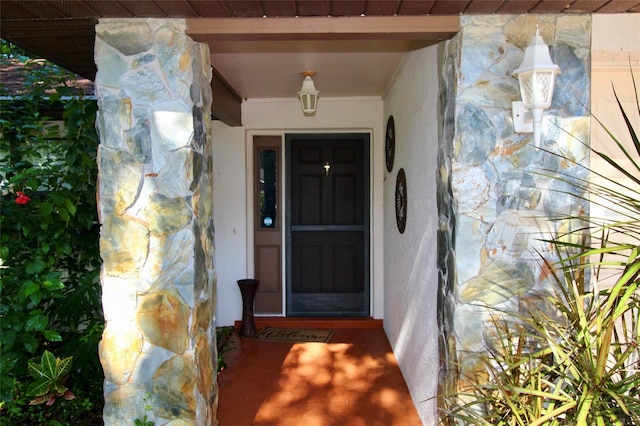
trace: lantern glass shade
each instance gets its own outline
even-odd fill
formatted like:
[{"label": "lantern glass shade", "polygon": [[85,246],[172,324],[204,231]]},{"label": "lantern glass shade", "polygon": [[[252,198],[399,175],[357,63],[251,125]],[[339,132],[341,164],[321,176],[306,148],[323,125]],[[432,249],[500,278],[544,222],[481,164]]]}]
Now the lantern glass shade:
[{"label": "lantern glass shade", "polygon": [[301,103],[302,109],[305,114],[311,114],[315,113],[316,109],[319,92],[315,88],[313,81],[310,76],[307,75],[305,78],[301,89],[298,93]]},{"label": "lantern glass shade", "polygon": [[554,89],[556,74],[560,73],[560,68],[551,61],[549,49],[540,35],[538,27],[536,27],[536,34],[526,49],[522,63],[512,74],[518,78],[522,102],[513,102],[512,107],[513,121],[516,132],[529,132],[533,131],[535,146],[540,146],[543,111],[551,106]]},{"label": "lantern glass shade", "polygon": [[536,27],[536,34],[525,51],[525,55],[520,67],[512,73],[518,78],[523,103],[525,108],[530,110],[536,108],[546,109],[550,107],[553,94],[556,74],[560,73],[559,67],[553,63],[550,57],[549,49],[542,38],[539,34],[539,29]]},{"label": "lantern glass shade", "polygon": [[530,110],[536,108],[545,109],[550,108],[554,89],[555,79],[555,72],[552,70],[541,70],[539,71],[533,71],[523,72],[518,75],[521,95],[523,102],[525,108]]}]

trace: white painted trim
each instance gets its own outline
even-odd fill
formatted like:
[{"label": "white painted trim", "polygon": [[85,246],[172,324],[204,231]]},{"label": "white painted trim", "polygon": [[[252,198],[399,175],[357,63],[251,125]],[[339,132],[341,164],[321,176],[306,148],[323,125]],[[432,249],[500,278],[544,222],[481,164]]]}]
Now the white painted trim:
[{"label": "white painted trim", "polygon": [[605,68],[618,69],[624,69],[629,70],[629,66],[634,67],[640,67],[640,50],[599,50],[592,52],[592,60],[591,65],[592,69],[601,69]]}]

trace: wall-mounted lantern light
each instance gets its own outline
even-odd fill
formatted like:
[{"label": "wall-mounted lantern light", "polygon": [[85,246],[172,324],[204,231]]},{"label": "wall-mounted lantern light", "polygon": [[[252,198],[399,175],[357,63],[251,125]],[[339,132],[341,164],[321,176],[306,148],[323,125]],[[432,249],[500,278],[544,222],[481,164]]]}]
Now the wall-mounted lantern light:
[{"label": "wall-mounted lantern light", "polygon": [[512,102],[512,112],[515,131],[521,133],[534,133],[535,147],[540,146],[542,116],[544,110],[550,107],[553,94],[556,74],[560,73],[560,68],[552,62],[548,47],[540,35],[538,26],[536,26],[536,34],[526,49],[523,61],[518,69],[514,70],[513,75],[518,77],[522,101]]},{"label": "wall-mounted lantern light", "polygon": [[301,89],[298,93],[301,103],[302,109],[305,114],[314,114],[316,110],[318,97],[319,93],[316,89],[313,81],[311,77],[317,74],[313,71],[305,71],[300,73],[301,75],[305,77]]}]

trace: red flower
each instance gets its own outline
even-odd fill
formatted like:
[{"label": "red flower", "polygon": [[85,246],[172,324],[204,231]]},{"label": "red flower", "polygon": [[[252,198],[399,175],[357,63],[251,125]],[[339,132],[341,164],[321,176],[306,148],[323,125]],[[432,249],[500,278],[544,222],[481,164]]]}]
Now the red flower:
[{"label": "red flower", "polygon": [[20,191],[17,191],[17,196],[18,196],[15,201],[18,204],[24,205],[31,201],[31,198],[27,196],[27,195]]}]

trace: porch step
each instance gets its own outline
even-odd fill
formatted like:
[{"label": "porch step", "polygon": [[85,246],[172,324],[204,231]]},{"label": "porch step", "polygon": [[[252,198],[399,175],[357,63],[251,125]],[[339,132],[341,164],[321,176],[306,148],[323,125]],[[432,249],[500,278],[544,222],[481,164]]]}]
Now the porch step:
[{"label": "porch step", "polygon": [[[321,328],[344,329],[383,329],[383,320],[370,318],[342,318],[338,317],[334,318],[300,317],[271,317],[261,316],[255,318],[256,329],[259,330],[267,326],[287,328]],[[235,321],[234,327],[239,330],[241,326],[241,321]]]}]

